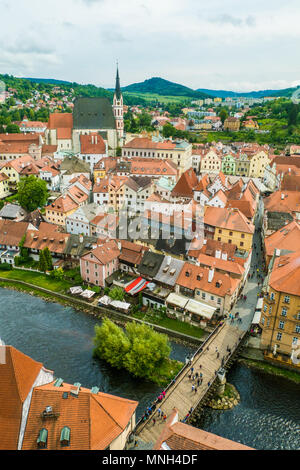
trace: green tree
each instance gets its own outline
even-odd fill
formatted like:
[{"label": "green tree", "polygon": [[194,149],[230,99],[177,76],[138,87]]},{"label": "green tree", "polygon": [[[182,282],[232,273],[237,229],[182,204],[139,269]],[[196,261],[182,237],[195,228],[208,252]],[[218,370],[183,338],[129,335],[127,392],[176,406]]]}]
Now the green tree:
[{"label": "green tree", "polygon": [[43,272],[46,272],[47,270],[47,264],[44,253],[44,250],[41,250],[39,254],[39,270]]},{"label": "green tree", "polygon": [[131,345],[130,349],[127,353],[124,359],[124,365],[129,372],[136,376],[150,378],[161,366],[164,361],[169,358],[171,350],[167,336],[156,332],[148,325],[132,322],[126,324],[126,332]]},{"label": "green tree", "polygon": [[226,109],[222,108],[220,111],[219,116],[222,122],[223,125],[225,121],[228,116],[228,113]]},{"label": "green tree", "polygon": [[53,270],[53,263],[51,253],[48,247],[47,247],[43,250],[44,252],[44,256],[47,267],[48,272],[49,271]]},{"label": "green tree", "polygon": [[124,290],[122,288],[115,286],[117,287],[112,288],[109,293],[109,297],[114,300],[123,301],[125,296]]},{"label": "green tree", "polygon": [[9,133],[19,133],[21,132],[19,126],[15,124],[8,124],[6,128],[6,132]]},{"label": "green tree", "polygon": [[299,109],[298,105],[297,105],[293,103],[290,108],[290,110],[288,116],[288,125],[289,127],[298,125],[297,124],[297,121],[298,117]]},{"label": "green tree", "polygon": [[94,354],[98,357],[107,361],[110,365],[119,369],[124,368],[123,360],[130,348],[130,343],[124,331],[107,318],[104,318],[101,326],[95,325],[95,334],[94,341],[95,347]]},{"label": "green tree", "polygon": [[35,210],[39,207],[43,207],[46,203],[48,198],[48,193],[47,186],[46,182],[40,179],[35,177],[33,174],[28,177],[22,177],[18,185],[18,190],[17,197],[18,201],[23,208],[28,211],[31,212]]}]

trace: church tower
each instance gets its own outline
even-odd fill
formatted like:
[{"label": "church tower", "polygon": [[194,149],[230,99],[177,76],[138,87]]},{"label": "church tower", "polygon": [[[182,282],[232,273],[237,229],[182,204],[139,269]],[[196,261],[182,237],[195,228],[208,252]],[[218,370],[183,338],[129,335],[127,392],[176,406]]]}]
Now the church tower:
[{"label": "church tower", "polygon": [[122,141],[124,133],[123,107],[123,97],[121,91],[119,74],[118,67],[117,65],[117,70],[116,83],[115,92],[113,102],[113,109],[119,140]]}]

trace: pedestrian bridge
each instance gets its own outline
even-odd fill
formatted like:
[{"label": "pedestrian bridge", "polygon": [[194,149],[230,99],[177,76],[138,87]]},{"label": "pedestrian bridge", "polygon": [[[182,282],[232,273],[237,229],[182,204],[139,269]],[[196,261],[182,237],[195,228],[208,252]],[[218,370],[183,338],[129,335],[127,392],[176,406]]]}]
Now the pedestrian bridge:
[{"label": "pedestrian bridge", "polygon": [[[176,407],[179,412],[179,420],[184,420],[191,408],[196,409],[210,390],[217,378],[217,372],[230,361],[232,356],[247,333],[247,331],[240,329],[237,324],[233,325],[228,322],[220,323],[195,353],[190,363],[186,364],[181,370],[175,379],[175,382],[171,382],[165,390],[166,394],[162,401],[156,400],[152,406],[152,412],[148,418],[142,417],[137,424],[135,431],[135,435],[145,443],[150,443],[154,446],[163,429],[165,422],[157,413],[158,407],[168,417]],[[193,368],[193,374],[202,372],[203,376],[202,384],[198,386],[188,377],[191,373],[191,368]],[[196,386],[196,391],[191,389],[193,385]],[[153,418],[155,418],[155,424],[153,424]]]}]

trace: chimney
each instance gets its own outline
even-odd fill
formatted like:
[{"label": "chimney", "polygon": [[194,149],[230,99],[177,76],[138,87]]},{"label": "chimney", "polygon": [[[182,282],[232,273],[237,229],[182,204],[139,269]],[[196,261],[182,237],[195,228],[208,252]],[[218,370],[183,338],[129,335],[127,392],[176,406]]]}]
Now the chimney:
[{"label": "chimney", "polygon": [[281,195],[281,200],[284,200],[284,196],[285,197],[283,193]]},{"label": "chimney", "polygon": [[95,143],[97,146],[98,139],[96,135],[95,139]]},{"label": "chimney", "polygon": [[94,144],[94,136],[92,134],[92,144]]}]

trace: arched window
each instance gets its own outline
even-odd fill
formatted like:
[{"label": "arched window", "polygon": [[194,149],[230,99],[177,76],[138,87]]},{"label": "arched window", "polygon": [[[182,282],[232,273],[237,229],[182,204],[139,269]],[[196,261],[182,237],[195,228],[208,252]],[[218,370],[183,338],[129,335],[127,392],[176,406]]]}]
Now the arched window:
[{"label": "arched window", "polygon": [[62,447],[69,446],[70,444],[70,428],[66,426],[63,428],[62,428],[60,436],[60,442]]}]

